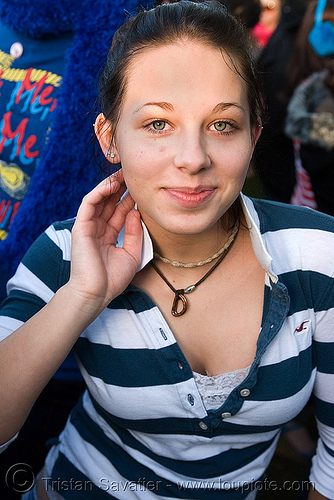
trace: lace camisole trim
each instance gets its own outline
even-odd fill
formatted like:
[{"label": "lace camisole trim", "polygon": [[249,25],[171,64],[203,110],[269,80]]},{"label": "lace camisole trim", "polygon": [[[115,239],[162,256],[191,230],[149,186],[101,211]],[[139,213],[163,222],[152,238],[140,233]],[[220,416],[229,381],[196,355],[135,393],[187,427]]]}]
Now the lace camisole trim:
[{"label": "lace camisole trim", "polygon": [[193,375],[204,404],[207,410],[212,409],[218,409],[226,400],[231,391],[241,383],[248,375],[251,366],[245,368],[239,369],[232,372],[224,373],[214,376],[208,374],[204,375],[193,371]]}]

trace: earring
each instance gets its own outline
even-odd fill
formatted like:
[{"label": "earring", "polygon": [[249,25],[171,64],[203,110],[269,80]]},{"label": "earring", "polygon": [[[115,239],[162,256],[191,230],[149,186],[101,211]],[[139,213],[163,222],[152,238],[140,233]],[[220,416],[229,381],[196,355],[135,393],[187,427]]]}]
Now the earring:
[{"label": "earring", "polygon": [[115,154],[111,152],[110,148],[107,152],[107,156],[110,156],[110,158],[114,158],[115,156]]}]

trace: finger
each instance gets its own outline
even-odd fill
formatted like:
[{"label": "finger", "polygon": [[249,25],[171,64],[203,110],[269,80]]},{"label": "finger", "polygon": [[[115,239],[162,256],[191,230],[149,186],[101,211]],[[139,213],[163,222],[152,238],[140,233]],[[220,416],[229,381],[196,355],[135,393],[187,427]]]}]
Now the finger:
[{"label": "finger", "polygon": [[[98,217],[101,216],[107,222],[114,212],[115,207],[127,189],[125,183],[122,169],[119,170],[102,181],[98,187],[100,187],[100,193],[103,197],[96,205],[97,210],[96,214]],[[119,184],[119,189],[117,190],[118,182]]]},{"label": "finger", "polygon": [[118,180],[121,183],[125,182],[124,181],[124,177],[122,168],[121,168],[118,170],[107,178],[107,179],[111,179],[110,178]]},{"label": "finger", "polygon": [[126,217],[130,211],[134,208],[135,203],[133,199],[129,193],[127,192],[124,197],[120,200],[116,207],[115,211],[112,217],[112,224],[118,232],[123,228],[126,218]]},{"label": "finger", "polygon": [[126,215],[124,240],[123,249],[135,259],[138,268],[140,264],[141,260],[142,247],[143,233],[140,216],[139,212],[136,210],[132,210]]},{"label": "finger", "polygon": [[110,176],[110,177],[104,180],[100,183],[89,193],[84,197],[78,211],[77,217],[81,220],[91,220],[94,216],[99,215],[98,212],[103,210],[103,206],[107,201],[112,215],[116,205],[126,190],[124,182],[120,183],[119,178]]},{"label": "finger", "polygon": [[88,194],[92,196],[90,201],[97,204],[105,201],[105,197],[111,196],[115,194],[115,193],[119,194],[119,199],[123,195],[126,190],[126,186],[124,180],[122,169],[118,170],[118,171],[106,178],[97,185],[95,189],[94,189]]}]

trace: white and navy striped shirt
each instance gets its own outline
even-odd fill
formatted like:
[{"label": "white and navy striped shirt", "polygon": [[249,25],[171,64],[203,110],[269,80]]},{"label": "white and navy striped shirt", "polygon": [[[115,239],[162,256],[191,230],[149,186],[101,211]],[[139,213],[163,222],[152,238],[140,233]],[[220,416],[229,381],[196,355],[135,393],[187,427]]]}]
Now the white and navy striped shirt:
[{"label": "white and navy striped shirt", "polygon": [[[219,409],[207,411],[198,391],[191,369],[163,315],[147,294],[131,285],[107,307],[79,338],[74,349],[88,388],[70,416],[67,425],[47,457],[45,476],[50,478],[47,492],[57,491],[64,499],[174,499],[254,499],[256,481],[262,478],[274,452],[281,427],[298,414],[308,401],[312,393],[320,437],[310,477],[317,490],[331,500],[334,496],[334,219],[311,209],[290,206],[263,200],[251,200],[242,195],[243,207],[257,258],[266,271],[263,318],[255,358],[248,375],[231,393]],[[68,279],[70,269],[71,221],[53,224],[31,247],[8,286],[9,294],[1,310],[0,338],[4,338],[40,309]],[[142,267],[152,258],[152,247],[146,231]]]}]

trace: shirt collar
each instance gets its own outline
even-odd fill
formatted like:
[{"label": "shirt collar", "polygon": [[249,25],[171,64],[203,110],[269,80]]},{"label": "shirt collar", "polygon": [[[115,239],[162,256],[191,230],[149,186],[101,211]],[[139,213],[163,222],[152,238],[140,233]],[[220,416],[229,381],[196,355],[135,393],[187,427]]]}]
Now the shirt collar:
[{"label": "shirt collar", "polygon": [[241,204],[244,214],[248,228],[250,232],[251,239],[254,252],[259,262],[268,275],[275,284],[278,280],[277,275],[273,272],[272,267],[272,258],[268,252],[265,246],[263,238],[260,231],[260,222],[258,214],[256,210],[252,201],[242,193],[240,193]]},{"label": "shirt collar", "polygon": [[[277,283],[278,277],[272,270],[272,259],[265,247],[260,230],[260,223],[258,215],[251,200],[241,193],[240,195],[242,208],[244,213],[247,225],[249,229],[252,243],[255,254],[259,262],[273,282]],[[153,258],[153,244],[147,228],[142,220],[143,235],[142,252],[141,262],[136,272],[138,272],[144,268]],[[124,242],[124,226],[118,236],[117,245],[118,247],[122,247]]]}]

